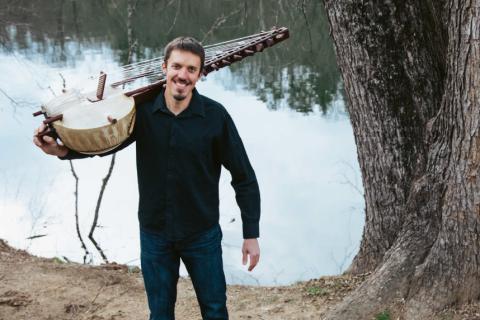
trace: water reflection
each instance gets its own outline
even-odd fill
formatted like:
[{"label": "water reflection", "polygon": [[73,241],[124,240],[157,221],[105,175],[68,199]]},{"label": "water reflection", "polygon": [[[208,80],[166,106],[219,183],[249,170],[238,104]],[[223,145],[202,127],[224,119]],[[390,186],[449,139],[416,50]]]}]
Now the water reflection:
[{"label": "water reflection", "polygon": [[[100,70],[116,70],[128,60],[128,43],[137,42],[132,55],[133,61],[162,55],[162,45],[177,35],[190,34],[209,44],[257,32],[272,25],[287,25],[293,37],[276,47],[211,75],[199,84],[199,91],[223,103],[235,119],[260,182],[262,197],[261,243],[263,260],[252,276],[241,267],[241,221],[227,173],[221,175],[221,222],[224,233],[224,257],[228,282],[235,283],[285,284],[326,274],[338,273],[347,266],[358,245],[362,224],[362,197],[350,186],[359,176],[352,133],[343,103],[342,92],[322,9],[316,2],[260,1],[139,1],[130,21],[133,34],[128,38],[128,1],[1,1],[0,20],[6,22],[0,30],[0,87],[8,96],[0,93],[0,143],[4,151],[0,156],[0,238],[6,238],[14,245],[44,256],[67,256],[70,260],[81,261],[82,254],[74,229],[74,183],[68,164],[45,156],[32,146],[31,133],[39,121],[30,116],[34,106],[60,92],[65,78],[67,87]],[[118,153],[116,167],[106,192],[101,212],[101,228],[96,233],[110,260],[138,264],[138,238],[136,214],[137,200],[134,147]],[[101,180],[107,172],[109,159],[94,158],[74,162],[80,181],[80,222],[82,230],[89,230]],[[43,234],[48,235],[31,241],[26,237]]]},{"label": "water reflection", "polygon": [[[255,33],[274,25],[284,25],[290,28],[291,38],[277,47],[232,66],[236,84],[253,92],[272,109],[283,105],[301,112],[311,112],[317,106],[324,114],[338,92],[339,75],[336,67],[332,45],[328,37],[328,30],[323,8],[317,1],[305,1],[299,2],[282,0],[242,1],[220,1],[206,0],[201,2],[187,1],[139,1],[131,18],[132,35],[137,44],[133,53],[132,62],[162,55],[163,45],[176,36],[188,34],[200,39],[205,43],[215,43]],[[47,63],[61,67],[74,66],[77,61],[83,59],[83,51],[90,49],[102,50],[106,45],[115,51],[114,57],[120,65],[127,62],[129,49],[128,32],[128,1],[13,1],[1,0],[0,5],[6,9],[2,11],[2,20],[9,22],[2,32],[3,51],[6,47],[31,59],[41,58]]]}]

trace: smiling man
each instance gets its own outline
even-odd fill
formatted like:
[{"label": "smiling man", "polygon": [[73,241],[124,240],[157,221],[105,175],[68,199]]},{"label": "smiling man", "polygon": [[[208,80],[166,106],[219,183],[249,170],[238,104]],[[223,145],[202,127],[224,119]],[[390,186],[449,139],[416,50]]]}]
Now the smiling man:
[{"label": "smiling man", "polygon": [[[141,264],[150,312],[150,320],[173,319],[180,260],[185,264],[196,292],[203,319],[228,319],[226,304],[226,286],[223,268],[221,243],[222,233],[219,223],[219,181],[222,165],[230,171],[237,202],[240,208],[243,226],[242,263],[250,261],[248,271],[252,270],[258,263],[260,251],[257,239],[259,235],[260,199],[258,183],[238,133],[231,117],[222,105],[198,93],[195,86],[202,73],[205,57],[204,49],[198,41],[189,37],[182,37],[173,40],[166,46],[163,70],[167,78],[165,89],[153,101],[137,106],[135,130],[131,137],[113,153],[136,141],[137,167],[139,194],[139,207],[138,214],[140,226]],[[35,132],[34,143],[46,153],[58,156],[62,159],[79,159],[87,156],[68,149],[46,135],[43,139],[37,139],[36,134],[45,128],[41,127]]]}]

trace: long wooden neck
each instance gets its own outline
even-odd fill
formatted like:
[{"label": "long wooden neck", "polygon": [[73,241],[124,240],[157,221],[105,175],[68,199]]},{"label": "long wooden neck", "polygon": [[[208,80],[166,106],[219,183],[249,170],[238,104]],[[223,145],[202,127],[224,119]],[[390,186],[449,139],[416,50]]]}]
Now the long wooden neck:
[{"label": "long wooden neck", "polygon": [[[287,28],[281,27],[246,37],[232,40],[205,47],[206,56],[203,74],[205,76],[224,67],[229,66],[233,63],[240,61],[246,57],[250,56],[289,38],[289,32]],[[117,87],[121,85],[129,84],[140,78],[150,78],[155,77],[156,79],[153,83],[146,85],[141,85],[136,88],[131,89],[124,93],[128,96],[133,96],[136,101],[143,101],[151,99],[157,95],[166,82],[165,76],[160,68],[163,57],[152,59],[152,60],[140,62],[135,64],[124,67],[126,76],[125,78],[112,84],[112,86]]]}]

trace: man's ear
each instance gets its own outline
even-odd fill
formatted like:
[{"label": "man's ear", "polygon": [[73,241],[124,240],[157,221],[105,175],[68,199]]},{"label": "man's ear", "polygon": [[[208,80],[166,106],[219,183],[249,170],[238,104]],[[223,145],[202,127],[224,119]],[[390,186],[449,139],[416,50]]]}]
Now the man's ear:
[{"label": "man's ear", "polygon": [[166,73],[166,69],[167,65],[166,62],[163,62],[162,65],[162,70],[165,74]]}]

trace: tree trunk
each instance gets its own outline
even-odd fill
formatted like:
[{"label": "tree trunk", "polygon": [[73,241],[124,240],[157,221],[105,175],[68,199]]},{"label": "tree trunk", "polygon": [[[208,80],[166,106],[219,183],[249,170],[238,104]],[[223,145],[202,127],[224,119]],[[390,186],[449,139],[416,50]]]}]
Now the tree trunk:
[{"label": "tree trunk", "polygon": [[407,319],[422,319],[448,305],[477,299],[480,293],[479,273],[480,263],[479,221],[480,217],[480,178],[476,175],[480,162],[480,138],[479,134],[480,102],[480,1],[439,0],[413,1],[384,1],[324,0],[334,42],[339,66],[344,80],[348,108],[354,132],[365,193],[366,221],[360,249],[350,268],[350,272],[357,273],[372,272],[371,276],[329,315],[331,319],[366,319],[391,305],[401,304]]}]

